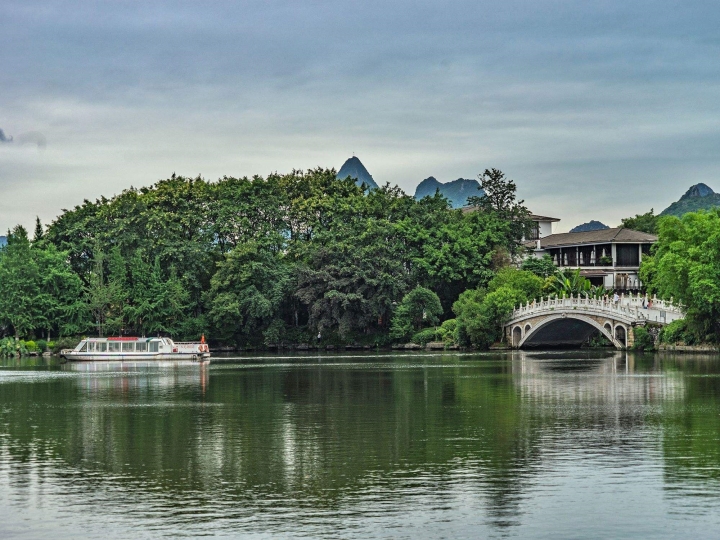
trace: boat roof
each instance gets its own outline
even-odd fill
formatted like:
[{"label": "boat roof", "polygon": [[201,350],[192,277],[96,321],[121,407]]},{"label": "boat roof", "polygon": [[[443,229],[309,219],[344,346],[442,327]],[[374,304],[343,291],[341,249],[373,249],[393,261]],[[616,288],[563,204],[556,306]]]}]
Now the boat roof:
[{"label": "boat roof", "polygon": [[85,338],[85,341],[109,341],[130,342],[143,341],[158,340],[167,339],[160,337],[129,337],[125,336],[123,337],[95,337]]}]

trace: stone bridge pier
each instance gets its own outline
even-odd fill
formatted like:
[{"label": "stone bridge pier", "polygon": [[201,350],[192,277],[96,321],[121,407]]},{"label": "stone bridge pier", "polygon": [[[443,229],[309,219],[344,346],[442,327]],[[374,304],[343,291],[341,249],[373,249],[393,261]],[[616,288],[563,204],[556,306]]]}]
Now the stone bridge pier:
[{"label": "stone bridge pier", "polygon": [[636,327],[644,326],[649,322],[663,325],[683,317],[682,311],[671,303],[655,300],[651,307],[647,307],[647,301],[643,302],[641,297],[622,297],[618,303],[600,299],[583,298],[547,299],[520,307],[514,310],[512,317],[504,328],[506,341],[514,348],[578,347],[597,331],[608,339],[616,348],[621,349],[632,347],[635,337],[634,332]]}]

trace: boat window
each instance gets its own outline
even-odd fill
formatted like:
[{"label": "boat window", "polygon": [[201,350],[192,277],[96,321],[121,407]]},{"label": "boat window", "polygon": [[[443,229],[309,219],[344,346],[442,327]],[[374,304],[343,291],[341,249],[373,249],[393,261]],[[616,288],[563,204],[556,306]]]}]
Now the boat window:
[{"label": "boat window", "polygon": [[88,346],[87,342],[83,342],[80,348],[79,347],[79,352],[87,352],[87,346]]},{"label": "boat window", "polygon": [[107,350],[107,344],[106,342],[102,342],[97,344],[97,351],[100,352],[106,352]]},{"label": "boat window", "polygon": [[158,352],[159,350],[159,342],[157,341],[152,341],[148,344],[149,352]]},{"label": "boat window", "polygon": [[133,352],[134,350],[134,343],[133,343],[126,342],[122,343],[122,352]]},{"label": "boat window", "polygon": [[108,351],[111,352],[120,352],[120,346],[121,344],[117,342],[109,342],[108,345]]},{"label": "boat window", "polygon": [[136,343],[136,351],[139,352],[146,352],[147,350],[147,343],[145,342],[140,342]]}]

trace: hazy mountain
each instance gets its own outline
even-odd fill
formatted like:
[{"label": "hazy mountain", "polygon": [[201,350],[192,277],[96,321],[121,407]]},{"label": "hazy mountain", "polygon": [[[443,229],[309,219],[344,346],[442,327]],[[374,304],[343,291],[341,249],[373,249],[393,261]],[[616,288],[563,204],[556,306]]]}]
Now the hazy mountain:
[{"label": "hazy mountain", "polygon": [[595,220],[590,221],[577,226],[570,230],[571,233],[578,232],[586,232],[600,230],[608,229],[610,227],[600,222]]},{"label": "hazy mountain", "polygon": [[460,178],[451,182],[443,183],[431,176],[422,181],[417,187],[414,197],[418,200],[428,196],[432,196],[438,191],[451,202],[453,208],[460,208],[467,205],[467,201],[468,197],[485,195],[477,180]]},{"label": "hazy mountain", "polygon": [[355,179],[358,186],[362,185],[364,183],[371,189],[377,189],[378,186],[368,171],[357,157],[353,156],[344,163],[337,174],[337,178],[342,179],[346,178],[349,176]]},{"label": "hazy mountain", "polygon": [[660,215],[672,215],[680,217],[686,213],[704,209],[709,209],[720,206],[720,194],[715,192],[708,186],[702,183],[694,185],[677,201],[671,204],[669,207],[662,211]]},{"label": "hazy mountain", "polygon": [[5,236],[0,236],[0,247],[1,247],[7,244],[7,240]]}]

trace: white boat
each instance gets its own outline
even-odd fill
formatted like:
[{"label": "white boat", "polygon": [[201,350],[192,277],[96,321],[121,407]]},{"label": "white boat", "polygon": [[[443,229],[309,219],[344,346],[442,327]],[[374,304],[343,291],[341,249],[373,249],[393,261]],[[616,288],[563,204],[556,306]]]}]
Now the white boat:
[{"label": "white boat", "polygon": [[210,350],[203,338],[200,342],[174,342],[171,338],[161,337],[110,337],[106,338],[88,338],[83,340],[73,349],[65,349],[61,351],[60,356],[70,361],[141,361],[184,360],[206,363],[210,361]]}]

